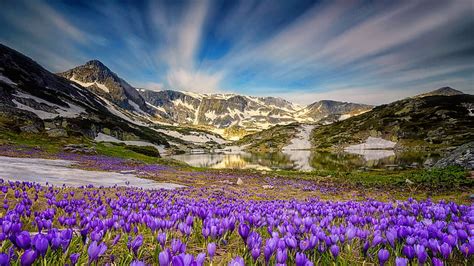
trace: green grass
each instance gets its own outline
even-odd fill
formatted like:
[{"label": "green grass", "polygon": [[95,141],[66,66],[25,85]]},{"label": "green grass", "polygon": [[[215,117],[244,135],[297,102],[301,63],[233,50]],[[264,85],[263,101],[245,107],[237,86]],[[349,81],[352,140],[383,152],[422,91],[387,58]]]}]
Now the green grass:
[{"label": "green grass", "polygon": [[14,145],[33,148],[38,147],[47,153],[53,155],[63,151],[64,145],[71,144],[84,144],[90,147],[95,147],[97,154],[102,155],[126,159],[130,159],[149,164],[158,164],[182,167],[186,166],[186,164],[175,160],[156,157],[157,153],[154,153],[145,147],[130,146],[123,144],[101,143],[96,143],[91,139],[84,137],[72,136],[60,138],[52,138],[42,134],[32,134],[8,132],[0,132],[0,145],[3,144]]}]

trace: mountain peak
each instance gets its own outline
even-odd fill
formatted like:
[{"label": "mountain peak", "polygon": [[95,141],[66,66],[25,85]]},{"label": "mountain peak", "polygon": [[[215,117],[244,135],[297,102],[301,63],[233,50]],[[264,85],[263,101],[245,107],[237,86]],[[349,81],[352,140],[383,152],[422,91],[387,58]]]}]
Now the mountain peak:
[{"label": "mountain peak", "polygon": [[104,69],[108,69],[102,62],[96,59],[92,60],[91,60],[85,63],[84,66],[93,67],[101,68]]},{"label": "mountain peak", "polygon": [[418,97],[437,96],[447,96],[460,95],[465,94],[461,91],[457,90],[450,87],[446,86],[426,93],[420,94],[414,97]]}]

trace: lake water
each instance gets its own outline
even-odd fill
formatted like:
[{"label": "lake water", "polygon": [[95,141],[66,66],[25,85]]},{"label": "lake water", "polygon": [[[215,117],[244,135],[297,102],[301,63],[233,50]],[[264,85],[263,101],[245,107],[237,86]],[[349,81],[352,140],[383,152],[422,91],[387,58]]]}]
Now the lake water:
[{"label": "lake water", "polygon": [[392,150],[362,150],[351,153],[343,152],[339,153],[323,152],[317,152],[306,150],[294,150],[274,153],[247,153],[243,152],[231,153],[216,153],[188,154],[174,155],[170,157],[196,167],[246,169],[273,170],[299,170],[303,171],[320,170],[342,170],[346,171],[362,169],[390,169],[413,168],[422,168],[425,162],[434,162],[439,158],[439,154],[433,154],[417,152],[406,152],[396,153]]}]

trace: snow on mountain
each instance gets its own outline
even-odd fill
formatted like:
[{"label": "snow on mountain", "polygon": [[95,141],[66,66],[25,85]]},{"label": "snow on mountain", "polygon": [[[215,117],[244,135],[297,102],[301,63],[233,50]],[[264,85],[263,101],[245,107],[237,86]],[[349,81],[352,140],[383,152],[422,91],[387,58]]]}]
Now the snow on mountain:
[{"label": "snow on mountain", "polygon": [[302,125],[298,127],[298,132],[293,139],[291,139],[290,143],[282,148],[282,150],[306,150],[311,149],[311,143],[310,139],[311,133],[315,126],[313,125]]},{"label": "snow on mountain", "polygon": [[367,105],[330,101],[320,101],[303,108],[284,99],[275,97],[263,97],[245,96],[234,94],[200,94],[191,92],[167,90],[159,91],[151,91],[140,88],[139,92],[146,102],[155,109],[160,116],[172,123],[206,126],[215,129],[221,129],[235,126],[244,128],[248,130],[258,130],[265,129],[278,124],[287,124],[295,122],[309,123],[316,122],[330,115],[339,115],[343,118],[352,116],[364,111],[370,110],[372,107]]},{"label": "snow on mountain", "polygon": [[68,79],[78,84],[107,99],[120,107],[131,111],[144,112],[149,112],[150,110],[143,99],[135,88],[130,85],[98,60],[91,60],[85,64],[57,74]]}]

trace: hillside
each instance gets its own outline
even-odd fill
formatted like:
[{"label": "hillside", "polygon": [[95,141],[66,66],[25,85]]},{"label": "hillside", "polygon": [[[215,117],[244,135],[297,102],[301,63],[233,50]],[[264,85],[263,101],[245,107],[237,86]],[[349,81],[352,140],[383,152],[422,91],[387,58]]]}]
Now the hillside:
[{"label": "hillside", "polygon": [[[79,75],[73,74],[82,69],[82,82],[72,81],[49,72],[31,59],[5,46],[0,45],[0,128],[2,132],[8,132],[43,135],[47,138],[67,138],[73,136],[82,136],[92,139],[105,135],[105,139],[114,142],[141,144],[147,143],[162,150],[168,149],[172,152],[179,150],[202,148],[208,149],[226,143],[220,136],[203,130],[157,124],[152,121],[153,116],[145,109],[140,109],[144,102],[138,92],[133,93],[134,89],[98,61],[92,61],[80,68],[67,72],[79,79]],[[86,87],[82,87],[84,82],[93,83]],[[113,92],[117,92],[119,96],[115,97]],[[115,101],[123,97],[123,101]],[[97,87],[103,92],[98,93]],[[103,141],[104,137],[96,139]]]},{"label": "hillside", "polygon": [[399,147],[439,147],[456,146],[474,140],[474,118],[472,111],[474,104],[474,95],[460,94],[449,96],[430,96],[410,98],[379,106],[370,111],[355,117],[317,128],[313,131],[312,140],[315,148],[334,148],[346,146],[350,144],[363,142],[368,136],[379,137],[397,142]]},{"label": "hillside", "polygon": [[289,143],[292,138],[297,134],[297,130],[299,126],[298,122],[286,125],[278,125],[262,131],[248,135],[236,142],[234,142],[235,145],[242,146],[248,151],[259,152],[278,151],[282,149],[285,145]]}]

